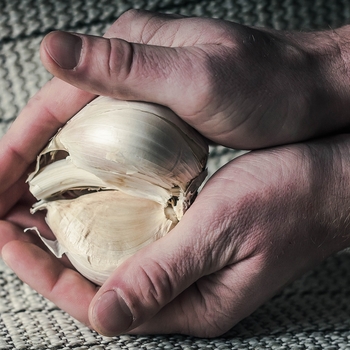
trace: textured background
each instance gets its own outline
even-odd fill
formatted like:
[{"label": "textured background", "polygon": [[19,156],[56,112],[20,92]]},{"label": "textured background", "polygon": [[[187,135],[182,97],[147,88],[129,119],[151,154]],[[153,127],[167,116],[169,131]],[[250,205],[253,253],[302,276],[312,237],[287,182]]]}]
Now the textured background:
[{"label": "textured background", "polygon": [[[330,258],[315,270],[308,273],[285,289],[222,337],[214,339],[201,339],[177,335],[165,336],[122,336],[113,338],[101,337],[80,324],[25,285],[0,261],[0,349],[189,349],[313,349],[350,349],[350,254],[344,251]],[[245,24],[292,30],[307,30],[335,28],[350,22],[350,0],[282,0],[235,0],[217,1],[153,0],[145,1],[109,0],[76,0],[72,1],[44,0],[33,1],[23,0],[0,0],[0,137],[28,100],[50,77],[40,64],[38,47],[43,36],[51,30],[60,29],[100,35],[127,9],[137,8],[188,15],[222,18]],[[209,167],[210,173],[235,156],[235,152],[221,147],[211,148]]]}]

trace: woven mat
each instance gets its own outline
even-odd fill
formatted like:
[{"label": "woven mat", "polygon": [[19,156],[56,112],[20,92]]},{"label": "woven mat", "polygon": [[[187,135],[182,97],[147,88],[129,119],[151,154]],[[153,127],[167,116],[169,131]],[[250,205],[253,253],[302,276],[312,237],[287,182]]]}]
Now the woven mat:
[{"label": "woven mat", "polygon": [[[344,251],[328,259],[320,266],[293,283],[222,337],[214,339],[202,339],[177,335],[161,336],[124,336],[109,338],[101,336],[83,326],[23,283],[0,261],[0,349],[193,349],[310,349],[337,349],[350,350],[350,252]],[[155,11],[178,13],[188,15],[222,18],[245,24],[272,27],[279,29],[300,29],[305,30],[334,28],[350,22],[350,0],[269,0],[230,0],[222,1],[148,0],[78,0],[70,1],[48,0],[0,0],[0,138],[27,101],[50,77],[40,64],[38,48],[44,35],[55,28],[100,35],[124,11],[131,8],[142,8]],[[209,165],[210,174],[237,154],[233,151],[222,147],[212,147]]]}]

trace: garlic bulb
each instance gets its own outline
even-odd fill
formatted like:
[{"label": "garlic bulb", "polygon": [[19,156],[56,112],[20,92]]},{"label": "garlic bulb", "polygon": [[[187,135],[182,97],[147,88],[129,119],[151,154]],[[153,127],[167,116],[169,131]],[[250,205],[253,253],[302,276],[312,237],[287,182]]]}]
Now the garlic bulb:
[{"label": "garlic bulb", "polygon": [[102,284],[115,268],[122,262],[144,246],[162,237],[176,225],[193,201],[199,187],[205,178],[208,153],[208,145],[200,135],[170,110],[161,106],[147,103],[122,101],[100,96],[87,105],[79,112],[54,136],[46,147],[38,156],[36,169],[28,178],[30,190],[39,201],[33,207],[32,212],[39,210],[46,210],[46,221],[56,237],[57,241],[50,241],[43,237],[41,238],[58,258],[65,254],[80,273],[97,284]]}]

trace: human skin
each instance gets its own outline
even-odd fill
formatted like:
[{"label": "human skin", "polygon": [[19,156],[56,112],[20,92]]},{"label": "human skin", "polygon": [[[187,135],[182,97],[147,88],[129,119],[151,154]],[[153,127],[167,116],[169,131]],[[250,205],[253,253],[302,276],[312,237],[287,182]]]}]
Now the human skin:
[{"label": "human skin", "polygon": [[[286,285],[330,255],[348,246],[349,166],[350,138],[345,132],[349,125],[348,48],[346,42],[348,26],[334,31],[307,33],[290,33],[247,27],[225,21],[167,16],[131,10],[118,19],[107,32],[104,38],[56,32],[49,34],[40,46],[43,64],[56,77],[42,88],[29,102],[0,143],[0,243],[2,257],[21,279],[74,317],[105,335],[115,335],[123,333],[179,333],[210,337],[221,335],[252,312]],[[52,235],[43,221],[43,214],[30,215],[29,208],[33,202],[24,180],[37,154],[56,130],[97,94],[124,99],[150,101],[168,106],[211,141],[230,147],[255,150],[222,167],[207,183],[181,221],[168,235],[143,249],[116,269],[103,286],[98,288],[72,269],[67,260],[58,260],[48,253],[35,236],[24,232],[23,228],[38,225],[46,237]]]}]

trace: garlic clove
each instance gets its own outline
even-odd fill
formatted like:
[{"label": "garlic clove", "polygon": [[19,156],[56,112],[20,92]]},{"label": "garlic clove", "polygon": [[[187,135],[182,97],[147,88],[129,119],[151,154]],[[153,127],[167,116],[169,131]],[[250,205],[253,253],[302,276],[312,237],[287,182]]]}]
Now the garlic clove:
[{"label": "garlic clove", "polygon": [[167,108],[152,104],[122,101],[100,96],[94,100],[84,108],[62,128],[44,151],[40,154],[40,158],[47,153],[54,154],[55,151],[67,151],[75,165],[100,177],[112,184],[116,174],[120,174],[143,178],[147,181],[168,189],[178,185],[183,191],[188,183],[201,172],[207,161],[208,147],[202,137]]},{"label": "garlic clove", "polygon": [[176,194],[171,191],[147,182],[140,177],[133,177],[128,175],[118,174],[114,174],[113,181],[106,182],[101,178],[88,171],[78,167],[73,162],[70,156],[65,159],[59,160],[46,166],[38,172],[29,181],[30,187],[30,191],[38,200],[53,199],[60,199],[64,198],[64,193],[76,189],[85,189],[95,191],[100,189],[109,190],[120,190],[126,193],[137,196],[150,199],[165,205],[170,197]]},{"label": "garlic clove", "polygon": [[99,284],[103,283],[106,278],[120,263],[146,245],[165,235],[174,224],[167,216],[163,206],[151,200],[130,196],[119,191],[101,191],[85,195],[69,200],[59,200],[41,203],[34,210],[47,210],[46,221],[55,234],[57,241],[55,249],[60,255],[64,252],[78,271],[94,282]]}]

